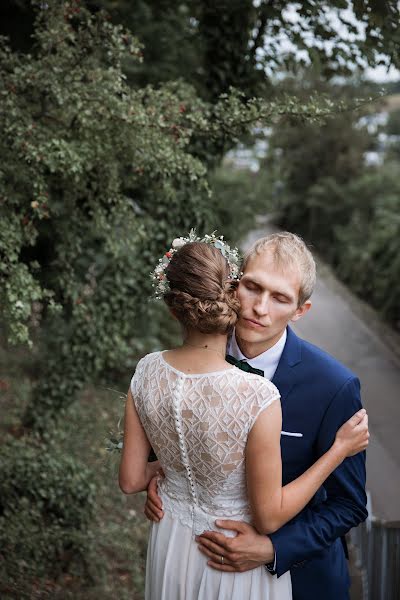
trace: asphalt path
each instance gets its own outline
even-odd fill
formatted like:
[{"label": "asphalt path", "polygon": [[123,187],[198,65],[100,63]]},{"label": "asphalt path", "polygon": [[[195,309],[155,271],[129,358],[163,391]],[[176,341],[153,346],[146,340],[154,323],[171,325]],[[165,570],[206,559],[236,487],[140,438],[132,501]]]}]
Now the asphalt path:
[{"label": "asphalt path", "polygon": [[[371,496],[371,508],[373,516],[386,521],[400,521],[400,336],[392,332],[379,318],[376,313],[353,295],[335,277],[327,266],[322,261],[317,259],[318,282],[312,298],[313,307],[308,313],[292,327],[298,335],[325,350],[351,369],[360,378],[363,403],[368,412],[371,437],[367,453],[367,488]],[[243,251],[257,239],[272,232],[275,228],[266,222],[247,236],[241,245]]]}]

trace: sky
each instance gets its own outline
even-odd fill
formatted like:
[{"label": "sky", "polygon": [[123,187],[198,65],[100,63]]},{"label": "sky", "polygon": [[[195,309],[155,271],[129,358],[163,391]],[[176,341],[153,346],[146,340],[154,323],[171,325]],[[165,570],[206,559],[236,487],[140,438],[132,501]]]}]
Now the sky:
[{"label": "sky", "polygon": [[365,74],[367,78],[380,83],[384,83],[390,81],[400,81],[400,71],[392,66],[388,72],[386,67],[380,66],[373,69],[369,68],[366,69]]},{"label": "sky", "polygon": [[[365,71],[366,78],[371,79],[376,82],[383,83],[390,81],[400,81],[400,70],[390,66],[389,70],[384,65],[374,68],[367,67]],[[336,10],[326,10],[325,17],[336,30],[342,39],[356,39],[354,34],[349,32],[345,25],[338,19]],[[363,23],[357,20],[351,8],[341,10],[341,16],[358,28],[359,33],[357,37],[363,38],[365,28]],[[285,18],[290,21],[295,29],[297,24],[300,20],[300,16],[296,9],[298,5],[294,2],[289,2],[285,10]],[[291,43],[288,39],[281,39],[281,47],[283,52],[294,49]],[[306,52],[296,51],[297,56],[303,55],[306,58]],[[330,48],[333,44],[330,42],[324,42],[325,47]],[[316,40],[310,39],[310,45],[314,45]]]}]

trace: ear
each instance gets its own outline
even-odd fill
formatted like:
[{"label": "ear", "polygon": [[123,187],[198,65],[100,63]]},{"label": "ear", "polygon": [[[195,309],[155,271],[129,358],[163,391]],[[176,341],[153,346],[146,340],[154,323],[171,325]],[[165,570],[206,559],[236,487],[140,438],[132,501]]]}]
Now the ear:
[{"label": "ear", "polygon": [[307,300],[303,305],[298,308],[290,320],[293,322],[297,321],[309,311],[312,305],[311,301]]}]

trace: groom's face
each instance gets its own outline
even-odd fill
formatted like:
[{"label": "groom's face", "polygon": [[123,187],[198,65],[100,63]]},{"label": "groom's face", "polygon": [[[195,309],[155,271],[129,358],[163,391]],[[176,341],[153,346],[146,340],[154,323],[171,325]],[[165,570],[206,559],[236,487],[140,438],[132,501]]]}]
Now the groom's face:
[{"label": "groom's face", "polygon": [[240,317],[236,326],[236,339],[253,352],[261,353],[276,343],[283,333],[289,321],[296,321],[310,308],[311,304],[308,300],[303,306],[299,307],[298,303],[301,280],[301,275],[298,269],[293,266],[285,267],[276,265],[270,251],[266,250],[252,257],[247,263],[245,270],[238,287],[238,295],[241,305]]}]

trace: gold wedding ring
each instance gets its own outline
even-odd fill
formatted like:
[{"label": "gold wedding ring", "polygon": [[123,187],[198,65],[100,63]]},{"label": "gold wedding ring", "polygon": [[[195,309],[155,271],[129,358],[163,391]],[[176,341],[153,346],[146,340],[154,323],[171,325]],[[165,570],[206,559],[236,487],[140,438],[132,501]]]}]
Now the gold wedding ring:
[{"label": "gold wedding ring", "polygon": [[224,563],[224,558],[221,554],[220,559],[220,561],[223,566]]}]

